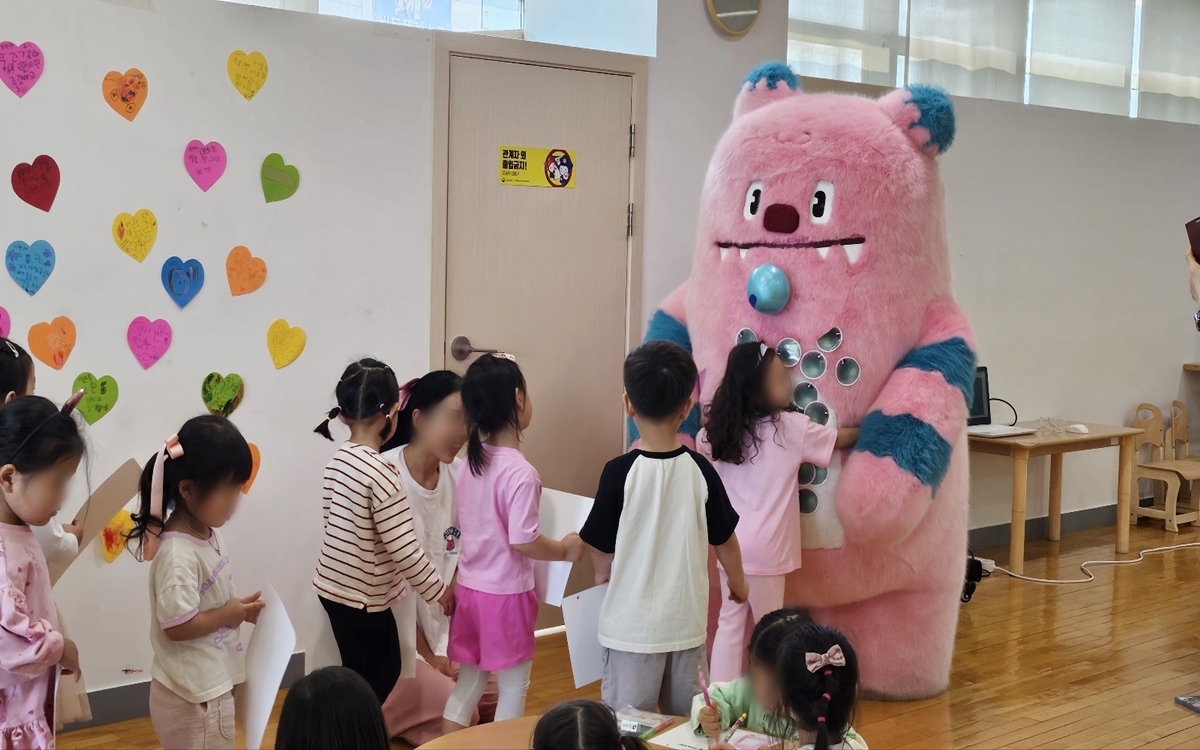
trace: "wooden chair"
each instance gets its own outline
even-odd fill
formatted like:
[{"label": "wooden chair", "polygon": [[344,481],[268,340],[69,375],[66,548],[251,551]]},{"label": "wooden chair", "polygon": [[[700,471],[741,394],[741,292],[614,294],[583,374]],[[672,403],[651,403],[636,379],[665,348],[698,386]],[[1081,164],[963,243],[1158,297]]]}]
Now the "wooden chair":
[{"label": "wooden chair", "polygon": [[[1142,403],[1136,408],[1134,423],[1136,427],[1145,430],[1143,434],[1134,437],[1134,453],[1137,458],[1133,473],[1133,480],[1144,479],[1165,484],[1162,504],[1158,502],[1148,507],[1134,506],[1132,517],[1134,523],[1138,517],[1148,517],[1163,520],[1167,531],[1178,532],[1179,523],[1192,523],[1200,526],[1200,510],[1188,502],[1180,502],[1180,490],[1182,482],[1200,481],[1200,461],[1174,459],[1174,445],[1168,442],[1160,409],[1152,404]],[[1144,464],[1141,460],[1141,449],[1145,444],[1150,446],[1150,460]],[[1171,439],[1177,439],[1172,430]],[[1168,450],[1170,457],[1164,455]]]},{"label": "wooden chair", "polygon": [[1166,457],[1171,457],[1178,460],[1200,461],[1200,456],[1190,456],[1190,433],[1188,411],[1186,405],[1179,401],[1173,401],[1171,407],[1171,426],[1166,433]]}]

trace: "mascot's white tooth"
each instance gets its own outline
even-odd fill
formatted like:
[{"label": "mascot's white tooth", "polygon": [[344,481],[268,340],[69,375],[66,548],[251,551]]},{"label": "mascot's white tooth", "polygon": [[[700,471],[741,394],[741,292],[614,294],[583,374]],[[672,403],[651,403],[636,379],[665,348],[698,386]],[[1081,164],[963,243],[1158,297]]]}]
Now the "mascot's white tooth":
[{"label": "mascot's white tooth", "polygon": [[846,256],[850,264],[854,264],[857,263],[861,256],[863,249],[863,244],[859,243],[855,244],[849,244],[843,246]]},{"label": "mascot's white tooth", "polygon": [[830,248],[831,247],[826,246],[824,247],[817,247],[816,249],[821,259],[823,260],[827,258]]},{"label": "mascot's white tooth", "polygon": [[740,248],[739,251],[740,257],[741,259],[745,259],[747,255],[748,251],[748,249],[744,248]]},{"label": "mascot's white tooth", "polygon": [[720,258],[723,262],[726,259],[729,253],[729,247],[720,247]]}]

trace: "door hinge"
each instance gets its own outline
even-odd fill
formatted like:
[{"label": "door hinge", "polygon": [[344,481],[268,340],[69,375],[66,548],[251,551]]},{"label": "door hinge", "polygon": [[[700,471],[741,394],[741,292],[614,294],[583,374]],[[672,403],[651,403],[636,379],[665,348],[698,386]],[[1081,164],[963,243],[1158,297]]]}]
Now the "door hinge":
[{"label": "door hinge", "polygon": [[636,125],[631,123],[629,131],[629,157],[633,159],[635,155],[636,133]]},{"label": "door hinge", "polygon": [[628,206],[627,221],[627,237],[633,237],[633,227],[634,207],[631,202]]}]

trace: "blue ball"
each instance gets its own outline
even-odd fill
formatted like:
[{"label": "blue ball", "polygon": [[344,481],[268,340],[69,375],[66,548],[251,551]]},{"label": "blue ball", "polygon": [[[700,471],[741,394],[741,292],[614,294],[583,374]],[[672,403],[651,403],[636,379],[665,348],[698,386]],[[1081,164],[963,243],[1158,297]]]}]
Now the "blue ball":
[{"label": "blue ball", "polygon": [[769,314],[776,314],[782,311],[788,303],[790,296],[790,282],[785,272],[777,266],[769,264],[765,264],[757,267],[749,276],[747,282],[747,294],[750,305],[758,312]]}]

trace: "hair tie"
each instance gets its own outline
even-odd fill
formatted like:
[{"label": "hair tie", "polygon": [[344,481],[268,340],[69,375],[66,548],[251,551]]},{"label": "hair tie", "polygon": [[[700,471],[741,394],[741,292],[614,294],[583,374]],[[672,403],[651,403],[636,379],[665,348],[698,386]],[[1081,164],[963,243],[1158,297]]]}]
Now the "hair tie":
[{"label": "hair tie", "polygon": [[4,343],[7,345],[12,354],[15,358],[19,358],[20,356],[19,352],[15,345],[10,341],[6,339]]},{"label": "hair tie", "polygon": [[326,422],[327,423],[331,421],[335,418],[340,415],[341,411],[340,406],[335,406],[331,411],[327,413]]},{"label": "hair tie", "polygon": [[413,390],[420,380],[418,378],[414,378],[409,381],[400,387],[399,394],[399,410],[403,411],[406,407],[411,397]]},{"label": "hair tie", "polygon": [[765,342],[761,342],[759,348],[758,359],[756,364],[761,364],[762,361],[769,348]]},{"label": "hair tie", "polygon": [[[835,644],[824,654],[809,652],[805,653],[805,661],[807,669],[811,673],[815,673],[824,667],[831,666],[836,666],[840,667],[846,664],[845,657],[840,645]],[[831,670],[826,672],[827,676],[833,673]]]},{"label": "hair tie", "polygon": [[173,434],[166,439],[162,448],[156,456],[152,475],[150,508],[149,515],[160,523],[160,529],[156,532],[148,527],[142,541],[142,561],[147,562],[153,560],[158,550],[163,519],[163,483],[164,465],[166,458],[178,459],[184,455],[184,451],[177,435]]},{"label": "hair tie", "polygon": [[818,722],[824,724],[826,721],[826,717],[824,716],[818,716],[817,719]]}]

